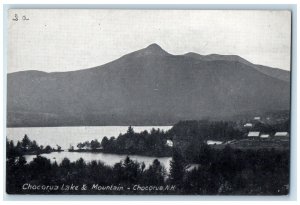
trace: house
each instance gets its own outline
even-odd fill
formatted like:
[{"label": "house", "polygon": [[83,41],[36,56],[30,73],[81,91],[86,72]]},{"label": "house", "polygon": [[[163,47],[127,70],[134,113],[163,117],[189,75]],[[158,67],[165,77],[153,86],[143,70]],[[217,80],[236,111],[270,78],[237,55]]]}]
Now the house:
[{"label": "house", "polygon": [[289,137],[289,133],[287,132],[276,132],[274,136],[275,137]]},{"label": "house", "polygon": [[258,138],[260,136],[260,132],[256,131],[250,131],[247,136],[249,137]]},{"label": "house", "polygon": [[252,128],[253,126],[253,124],[251,123],[248,123],[244,124],[244,127],[247,128]]},{"label": "house", "polygon": [[170,147],[173,147],[173,141],[171,140],[167,140],[166,145]]},{"label": "house", "polygon": [[260,138],[266,139],[270,137],[270,135],[268,134],[262,134],[261,133]]}]

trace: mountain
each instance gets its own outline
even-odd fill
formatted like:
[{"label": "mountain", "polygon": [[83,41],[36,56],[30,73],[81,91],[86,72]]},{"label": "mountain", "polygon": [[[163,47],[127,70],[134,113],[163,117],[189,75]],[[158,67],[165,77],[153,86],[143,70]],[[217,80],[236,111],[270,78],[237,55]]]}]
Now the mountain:
[{"label": "mountain", "polygon": [[172,55],[166,52],[158,44],[152,44],[145,48],[128,54],[116,60],[98,67],[76,71],[47,73],[39,71],[25,71],[7,74],[7,125],[11,127],[18,126],[61,126],[106,125],[169,125],[181,120],[197,120],[205,118],[212,118],[221,119],[243,113],[259,113],[274,110],[289,110],[290,102],[290,91],[289,72],[264,66],[255,65],[237,56],[231,56],[213,55],[203,56],[193,53],[182,55]]},{"label": "mountain", "polygon": [[220,55],[216,54],[206,55],[202,55],[195,53],[191,52],[184,55],[187,56],[204,61],[214,61],[221,60],[235,62],[239,62],[243,64],[247,65],[265,74],[279,79],[284,81],[289,82],[290,80],[290,72],[286,71],[276,68],[267,67],[267,66],[253,64],[246,60],[236,55]]}]

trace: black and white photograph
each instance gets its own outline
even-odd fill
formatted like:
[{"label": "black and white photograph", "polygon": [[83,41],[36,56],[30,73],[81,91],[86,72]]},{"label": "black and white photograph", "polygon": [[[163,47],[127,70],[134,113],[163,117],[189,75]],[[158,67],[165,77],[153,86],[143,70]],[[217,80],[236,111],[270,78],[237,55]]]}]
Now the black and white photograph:
[{"label": "black and white photograph", "polygon": [[6,89],[6,154],[5,192],[10,195],[211,195],[281,196],[290,194],[290,146],[293,140],[291,136],[291,56],[292,16],[290,10],[248,10],[112,9],[9,9],[8,14],[8,25]]}]

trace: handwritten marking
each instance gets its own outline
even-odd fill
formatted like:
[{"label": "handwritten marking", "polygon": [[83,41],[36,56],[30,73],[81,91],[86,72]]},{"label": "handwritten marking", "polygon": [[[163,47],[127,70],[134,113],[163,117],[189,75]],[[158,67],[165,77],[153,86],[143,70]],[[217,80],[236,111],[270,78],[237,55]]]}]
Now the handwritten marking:
[{"label": "handwritten marking", "polygon": [[11,20],[15,21],[18,21],[18,15],[16,14],[13,16],[16,17]]},{"label": "handwritten marking", "polygon": [[[24,14],[20,20],[26,21],[30,20],[27,16],[26,18],[26,14],[25,16]],[[13,19],[11,20],[15,21],[19,21],[19,19],[18,14],[15,14]]]},{"label": "handwritten marking", "polygon": [[26,21],[25,20],[27,21],[28,20],[30,19],[28,18],[24,15],[22,18],[22,20]]}]

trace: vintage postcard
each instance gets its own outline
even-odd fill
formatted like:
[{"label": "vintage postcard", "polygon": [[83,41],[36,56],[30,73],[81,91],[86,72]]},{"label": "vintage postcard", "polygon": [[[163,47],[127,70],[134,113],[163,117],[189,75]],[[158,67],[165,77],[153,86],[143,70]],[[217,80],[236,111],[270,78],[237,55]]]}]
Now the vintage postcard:
[{"label": "vintage postcard", "polygon": [[282,10],[177,10],[33,9],[10,9],[8,19],[7,117],[6,142],[6,193],[11,194],[146,195],[288,195],[290,188],[290,143],[291,61],[291,11]]}]

